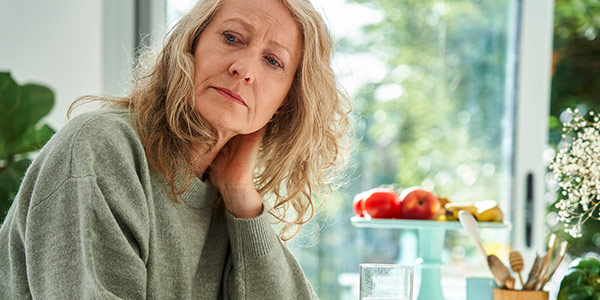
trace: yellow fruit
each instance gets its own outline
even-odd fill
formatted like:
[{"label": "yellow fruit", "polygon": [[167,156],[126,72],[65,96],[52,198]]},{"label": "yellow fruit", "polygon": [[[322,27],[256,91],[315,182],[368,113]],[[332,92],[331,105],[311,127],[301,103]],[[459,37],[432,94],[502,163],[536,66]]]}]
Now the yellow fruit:
[{"label": "yellow fruit", "polygon": [[485,200],[483,201],[478,201],[472,204],[463,202],[464,203],[448,203],[445,205],[446,215],[446,220],[450,221],[454,221],[458,220],[458,213],[460,210],[464,210],[472,214],[478,221],[485,222],[503,222],[503,214],[502,210],[498,207],[496,201],[492,200]]},{"label": "yellow fruit", "polygon": [[447,197],[439,195],[437,195],[437,197],[439,201],[442,208],[445,208],[446,205],[452,202],[447,198]]},{"label": "yellow fruit", "polygon": [[473,205],[469,203],[447,203],[445,207],[446,211],[446,219],[449,221],[454,221],[458,220],[458,213],[460,210],[464,210],[476,216],[477,212],[477,208]]},{"label": "yellow fruit", "polygon": [[503,222],[503,213],[497,205],[496,201],[490,200],[485,200],[483,201],[479,201],[474,204],[477,209],[477,215],[475,215],[478,221],[487,222]]}]

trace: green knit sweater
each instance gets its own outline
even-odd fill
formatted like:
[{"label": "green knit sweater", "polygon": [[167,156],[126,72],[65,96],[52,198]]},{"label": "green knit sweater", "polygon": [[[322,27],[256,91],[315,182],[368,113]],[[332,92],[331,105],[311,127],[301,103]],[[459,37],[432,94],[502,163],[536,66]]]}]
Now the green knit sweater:
[{"label": "green knit sweater", "polygon": [[254,219],[238,219],[228,213],[218,201],[218,194],[214,187],[195,178],[189,188],[179,197],[180,203],[174,202],[164,176],[149,169],[144,150],[132,122],[132,114],[123,110],[102,110],[76,117],[51,139],[28,170],[17,196],[0,231],[0,299],[273,299],[312,299],[316,298],[298,263],[273,230],[266,212]]}]

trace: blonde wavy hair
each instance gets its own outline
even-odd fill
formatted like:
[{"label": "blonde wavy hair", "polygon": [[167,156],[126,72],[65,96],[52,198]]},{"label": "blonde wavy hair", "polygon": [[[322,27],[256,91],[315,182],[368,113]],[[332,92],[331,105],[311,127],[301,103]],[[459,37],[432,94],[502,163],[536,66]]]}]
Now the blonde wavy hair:
[{"label": "blonde wavy hair", "polygon": [[[268,127],[260,150],[255,177],[255,183],[260,196],[273,198],[271,214],[284,224],[279,236],[284,240],[292,239],[313,216],[315,208],[312,197],[315,192],[331,192],[333,185],[342,174],[342,170],[352,137],[349,116],[352,107],[347,96],[337,84],[331,65],[334,44],[326,25],[309,0],[282,0],[298,23],[303,37],[303,56],[288,94],[285,105]],[[150,167],[164,173],[175,198],[188,188],[194,175],[192,167],[194,145],[204,143],[211,148],[217,143],[213,131],[202,120],[195,110],[193,104],[194,51],[197,40],[213,17],[226,0],[200,0],[190,11],[179,20],[168,34],[166,41],[158,53],[148,48],[141,56],[136,67],[137,78],[131,95],[121,98],[104,98],[100,99],[130,110],[136,115],[136,126],[147,154]],[[180,173],[182,157],[187,167],[184,184],[176,187],[176,178]]]}]

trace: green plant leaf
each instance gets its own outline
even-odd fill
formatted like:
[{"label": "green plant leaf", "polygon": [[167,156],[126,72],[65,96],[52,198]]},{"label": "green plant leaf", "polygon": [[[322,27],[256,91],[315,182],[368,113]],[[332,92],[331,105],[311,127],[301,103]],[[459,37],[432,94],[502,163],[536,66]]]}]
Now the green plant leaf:
[{"label": "green plant leaf", "polygon": [[52,90],[44,86],[35,84],[26,84],[22,86],[24,103],[22,111],[25,115],[21,116],[17,116],[17,118],[22,118],[25,122],[27,127],[33,127],[46,115],[51,111],[54,103],[54,94]]},{"label": "green plant leaf", "polygon": [[13,136],[12,131],[11,115],[14,115],[16,108],[21,101],[21,90],[17,83],[12,78],[9,73],[4,72],[0,72],[0,159],[4,159],[8,154],[7,152],[9,147],[10,142]]},{"label": "green plant leaf", "polygon": [[20,86],[13,80],[9,73],[0,71],[0,159],[6,159],[17,153],[27,152],[26,149],[37,149],[42,141],[47,140],[50,127],[37,130],[35,128],[36,124],[42,119],[42,117],[49,113],[54,103],[54,94],[51,89],[37,84],[27,84]]},{"label": "green plant leaf", "polygon": [[[6,142],[6,138],[0,133],[0,161],[6,159],[8,155],[8,146]],[[2,130],[0,130],[0,132],[2,132]]]},{"label": "green plant leaf", "polygon": [[32,160],[24,159],[0,169],[0,223],[3,221],[9,208],[12,203],[13,198],[15,197],[21,183],[23,175],[26,171]]},{"label": "green plant leaf", "polygon": [[42,148],[48,140],[52,137],[55,132],[52,128],[47,125],[45,125],[38,129],[33,128],[29,128],[27,132],[17,142],[14,149],[10,153],[14,155],[36,151]]}]

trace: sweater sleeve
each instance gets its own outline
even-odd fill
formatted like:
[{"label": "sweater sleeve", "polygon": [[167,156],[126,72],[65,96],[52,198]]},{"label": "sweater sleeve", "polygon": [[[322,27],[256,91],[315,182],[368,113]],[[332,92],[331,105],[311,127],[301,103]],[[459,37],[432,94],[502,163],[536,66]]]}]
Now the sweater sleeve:
[{"label": "sweater sleeve", "polygon": [[104,198],[93,177],[89,176],[81,178],[72,178],[64,182],[55,192],[34,207],[30,209],[25,226],[24,246],[29,286],[33,299],[146,299],[146,279],[145,264],[140,255],[140,249],[132,232],[122,217],[123,208],[110,205]]},{"label": "sweater sleeve", "polygon": [[142,164],[134,157],[134,153],[144,153],[135,142],[135,132],[113,114],[108,117],[81,116],[74,119],[50,140],[29,168],[0,232],[0,299],[146,299],[146,262],[148,251],[148,232],[149,212],[145,190],[137,171]]},{"label": "sweater sleeve", "polygon": [[226,299],[236,300],[241,299],[247,300],[270,299],[318,299],[304,275],[300,266],[292,254],[279,238],[269,223],[267,211],[263,211],[260,216],[250,219],[238,219],[226,211],[227,221],[231,245],[231,257],[227,267],[228,271],[225,275],[225,287]]}]

